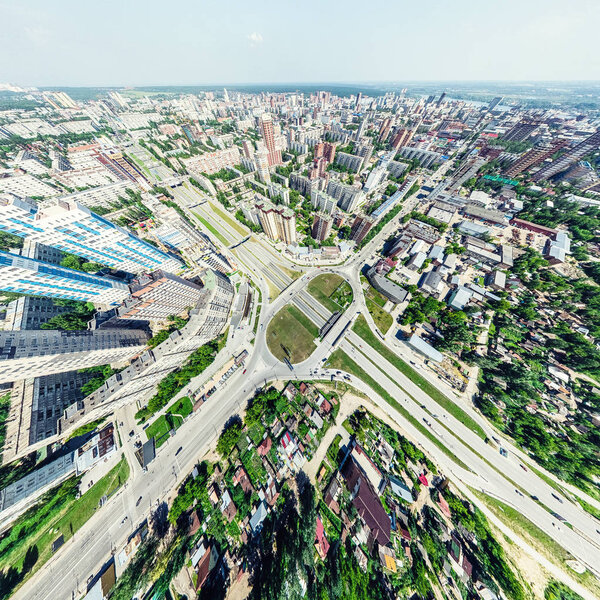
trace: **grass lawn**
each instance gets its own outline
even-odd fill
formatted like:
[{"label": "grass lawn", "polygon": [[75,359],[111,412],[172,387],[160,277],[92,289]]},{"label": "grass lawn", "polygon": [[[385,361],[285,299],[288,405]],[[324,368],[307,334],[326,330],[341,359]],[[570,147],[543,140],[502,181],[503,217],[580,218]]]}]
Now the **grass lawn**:
[{"label": "grass lawn", "polygon": [[[287,357],[294,364],[306,360],[316,348],[314,340],[318,335],[318,328],[294,306],[286,305],[271,320],[267,328],[266,337],[268,346],[273,355],[282,361]],[[288,357],[283,346],[290,352]]]},{"label": "grass lawn", "polygon": [[231,217],[213,203],[209,202],[209,204],[214,212],[220,217],[235,231],[244,237],[248,235],[250,231],[242,226],[240,223]]},{"label": "grass lawn", "polygon": [[326,363],[326,367],[345,371],[354,375],[365,383],[385,400],[423,434],[439,448],[458,465],[469,471],[469,468],[445,446],[443,442],[411,414],[397,401],[376,381],[369,375],[343,351],[337,348],[330,356]]},{"label": "grass lawn", "polygon": [[279,265],[279,268],[284,272],[294,281],[299,278],[302,274],[301,272],[297,271],[294,270],[281,265]]},{"label": "grass lawn", "polygon": [[361,280],[361,284],[366,285],[366,289],[364,289],[364,294],[367,299],[371,299],[374,303],[383,308],[384,307],[388,299],[384,296],[372,286],[370,284],[365,276],[361,275],[360,280]]},{"label": "grass lawn", "polygon": [[563,569],[577,581],[593,593],[596,597],[600,597],[600,580],[596,579],[593,574],[588,571],[582,574],[578,574],[566,565],[566,561],[573,558],[570,554],[551,537],[519,512],[510,506],[498,500],[471,488],[471,492],[507,526],[526,541],[550,561]]},{"label": "grass lawn", "polygon": [[393,323],[393,318],[389,313],[385,311],[369,297],[366,297],[366,305],[376,325],[381,332],[381,333],[385,335]]},{"label": "grass lawn", "polygon": [[184,418],[193,412],[193,405],[189,397],[184,396],[170,406],[167,410],[168,413],[179,415]]},{"label": "grass lawn", "polygon": [[216,237],[224,246],[228,247],[231,244],[224,237],[224,236],[217,231],[210,223],[196,212],[192,211],[193,213],[206,229]]},{"label": "grass lawn", "polygon": [[486,435],[478,423],[454,402],[437,389],[436,387],[399,357],[388,349],[371,331],[365,318],[362,314],[356,321],[352,329],[357,334],[374,349],[406,376],[422,390],[448,412],[465,425],[480,437],[485,440]]},{"label": "grass lawn", "polygon": [[169,439],[169,433],[172,429],[176,429],[182,425],[183,421],[181,417],[168,413],[162,415],[146,429],[146,434],[148,439],[155,438],[156,447],[159,447]]},{"label": "grass lawn", "polygon": [[343,311],[352,301],[353,296],[351,287],[341,276],[334,274],[323,274],[316,277],[310,281],[307,287],[307,291],[325,307],[331,312],[339,311]]},{"label": "grass lawn", "polygon": [[129,465],[123,457],[120,462],[106,475],[85,492],[80,498],[76,498],[78,478],[73,477],[44,495],[41,500],[17,520],[0,542],[0,571],[10,567],[16,570],[15,578],[6,581],[7,588],[13,591],[27,578],[37,571],[52,555],[52,543],[63,534],[65,542],[75,534],[99,508],[100,499],[111,494],[124,484],[130,474]]}]

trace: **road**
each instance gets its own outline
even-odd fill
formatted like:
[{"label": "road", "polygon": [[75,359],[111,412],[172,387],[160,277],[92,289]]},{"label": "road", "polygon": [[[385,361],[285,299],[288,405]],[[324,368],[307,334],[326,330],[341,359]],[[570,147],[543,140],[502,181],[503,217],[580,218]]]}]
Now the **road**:
[{"label": "road", "polygon": [[[358,313],[364,314],[372,329],[374,325],[366,308],[359,277],[360,270],[371,258],[386,238],[397,229],[399,219],[417,205],[416,195],[407,200],[401,213],[383,228],[375,238],[343,265],[324,268],[300,268],[256,236],[241,244],[246,235],[203,205],[198,206],[198,193],[180,186],[173,191],[177,202],[189,212],[190,206],[217,230],[229,245],[239,244],[234,253],[240,268],[262,291],[262,308],[254,345],[250,347],[244,370],[237,370],[197,412],[189,416],[173,437],[160,448],[147,473],[143,472],[133,457],[132,440],[126,439],[124,452],[133,468],[131,478],[43,568],[22,586],[14,597],[30,600],[77,597],[84,592],[85,581],[116,551],[120,550],[132,530],[149,515],[153,506],[169,497],[210,447],[228,419],[241,411],[256,389],[274,381],[303,380],[336,376],[335,371],[322,368],[325,360],[329,357],[340,334],[345,336],[335,345],[342,349],[406,409],[424,427],[417,427],[359,379],[349,375],[351,383],[376,403],[449,474],[462,485],[486,492],[517,508],[528,518],[595,573],[600,574],[600,523],[567,498],[556,499],[556,491],[529,469],[525,471],[519,464],[527,457],[506,442],[509,456],[505,458],[418,388],[413,382],[351,331],[350,325]],[[270,353],[265,338],[268,322],[287,302],[292,302],[320,327],[330,315],[305,289],[311,279],[325,272],[337,273],[349,281],[354,293],[353,302],[308,359],[294,367],[293,372]],[[121,429],[123,438],[136,427],[132,408],[123,408],[116,417],[124,423]],[[427,427],[468,469],[457,464],[422,431]],[[470,407],[466,408],[453,394],[447,394],[491,434],[492,428]],[[573,530],[560,524],[548,510],[561,514],[573,525]],[[393,352],[388,340],[380,340]],[[528,494],[538,496],[539,503],[531,499]]]}]

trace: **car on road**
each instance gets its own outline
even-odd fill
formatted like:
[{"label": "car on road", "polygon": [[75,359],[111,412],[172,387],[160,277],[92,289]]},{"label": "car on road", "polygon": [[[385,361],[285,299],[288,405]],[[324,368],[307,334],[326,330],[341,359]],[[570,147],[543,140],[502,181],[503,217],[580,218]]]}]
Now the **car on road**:
[{"label": "car on road", "polygon": [[181,445],[176,452],[175,455],[176,456],[181,452],[183,448],[182,447]]},{"label": "car on road", "polygon": [[134,437],[135,433],[134,435],[134,430],[131,430],[129,433],[129,435],[130,439],[132,437]]},{"label": "car on road", "polygon": [[519,463],[519,466],[526,472],[529,470],[521,463]]},{"label": "car on road", "polygon": [[244,369],[242,374],[245,374],[247,371],[247,369]]},{"label": "car on road", "polygon": [[539,499],[537,496],[533,495],[531,495],[530,498],[538,503]]},{"label": "car on road", "polygon": [[507,450],[502,447],[500,447],[499,450],[500,455],[507,458],[508,454]]},{"label": "car on road", "polygon": [[562,504],[563,502],[563,501],[559,496],[554,493],[551,493],[552,497],[554,498]]},{"label": "car on road", "polygon": [[142,496],[140,496],[136,502],[136,507],[138,507],[142,500]]}]

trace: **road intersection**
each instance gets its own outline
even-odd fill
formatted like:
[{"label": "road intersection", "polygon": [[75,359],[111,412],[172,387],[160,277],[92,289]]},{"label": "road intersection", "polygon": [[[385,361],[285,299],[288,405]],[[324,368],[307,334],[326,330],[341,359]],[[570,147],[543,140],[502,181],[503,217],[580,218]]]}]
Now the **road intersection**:
[{"label": "road intersection", "polygon": [[[449,476],[463,487],[485,493],[514,507],[595,574],[600,576],[600,523],[569,498],[559,493],[530,468],[525,470],[520,464],[534,465],[524,452],[505,442],[509,457],[502,457],[495,449],[423,391],[387,359],[403,347],[379,336],[388,352],[384,357],[353,331],[351,325],[360,313],[374,332],[375,328],[366,306],[359,273],[386,239],[397,229],[400,218],[415,208],[416,198],[408,198],[400,214],[389,222],[373,239],[341,266],[299,266],[258,236],[241,243],[247,237],[212,211],[188,208],[197,202],[197,193],[177,188],[176,200],[190,215],[195,210],[232,245],[239,244],[233,251],[239,268],[261,291],[261,310],[254,341],[251,328],[232,333],[224,352],[228,354],[247,349],[249,354],[243,369],[239,369],[196,411],[187,418],[173,437],[160,447],[147,472],[143,472],[133,457],[133,441],[126,434],[131,428],[141,434],[141,427],[135,423],[133,406],[120,409],[115,419],[123,422],[124,452],[133,469],[130,479],[43,568],[26,582],[14,596],[19,599],[74,598],[85,592],[85,580],[126,543],[127,538],[159,502],[168,501],[194,466],[211,447],[229,418],[241,412],[257,389],[276,381],[339,379],[343,378],[382,408],[406,434],[423,448]],[[334,273],[344,278],[352,288],[354,299],[308,359],[290,369],[270,353],[266,338],[268,324],[281,308],[292,302],[320,328],[331,314],[306,289],[309,281],[324,273]],[[333,351],[340,348],[370,377],[389,393],[414,419],[409,419],[353,374],[341,373],[324,366]],[[464,398],[459,398],[430,374],[422,371],[422,375],[428,378],[482,427],[488,436],[498,435]],[[561,483],[561,488],[566,488],[599,509],[600,503],[581,492]],[[572,529],[560,523],[551,513],[558,513],[572,525]],[[450,450],[446,453],[432,440],[433,436]]]}]

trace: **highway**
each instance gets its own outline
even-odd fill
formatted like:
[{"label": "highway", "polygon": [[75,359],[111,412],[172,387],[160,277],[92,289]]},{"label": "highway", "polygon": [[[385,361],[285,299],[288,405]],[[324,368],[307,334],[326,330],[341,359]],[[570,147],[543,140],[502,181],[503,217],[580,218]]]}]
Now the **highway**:
[{"label": "highway", "polygon": [[[225,353],[245,347],[250,351],[245,366],[234,373],[198,411],[189,416],[174,436],[160,448],[147,473],[143,472],[133,457],[133,440],[125,439],[130,429],[141,432],[133,417],[133,408],[123,408],[116,418],[123,421],[124,450],[132,468],[131,478],[44,567],[22,586],[14,597],[25,600],[75,598],[85,592],[85,582],[113,553],[120,550],[131,532],[150,512],[157,502],[168,500],[193,467],[209,449],[228,419],[241,411],[256,389],[275,381],[329,378],[336,373],[323,367],[339,335],[345,333],[337,345],[404,407],[423,426],[417,427],[361,381],[350,375],[351,384],[365,393],[391,417],[401,430],[422,447],[442,469],[461,485],[485,492],[513,506],[592,571],[600,575],[600,523],[567,498],[561,496],[530,469],[524,470],[519,464],[527,459],[522,452],[503,442],[510,455],[505,458],[444,409],[348,327],[360,311],[373,329],[373,323],[367,311],[359,277],[360,270],[386,239],[397,229],[399,219],[417,205],[416,195],[406,201],[401,213],[382,229],[373,240],[341,266],[318,268],[299,267],[256,236],[235,248],[235,257],[240,268],[262,291],[262,307],[254,345],[247,343],[247,334],[238,336],[235,344],[227,344]],[[350,283],[354,294],[352,303],[307,360],[295,366],[293,372],[270,353],[266,340],[267,325],[276,313],[290,301],[320,327],[331,314],[305,291],[311,278],[327,272],[339,274]],[[190,205],[231,244],[237,244],[246,237],[204,205],[198,206],[197,192],[180,187],[173,189],[177,201],[186,211]],[[473,408],[450,392],[447,396],[465,410],[491,435],[495,432]],[[458,464],[422,431],[428,428],[467,469]],[[573,530],[558,522],[549,511],[559,513],[572,524]],[[597,505],[594,500],[579,492],[590,504]],[[397,350],[381,340],[393,353]],[[529,495],[538,496],[538,503]]]}]

